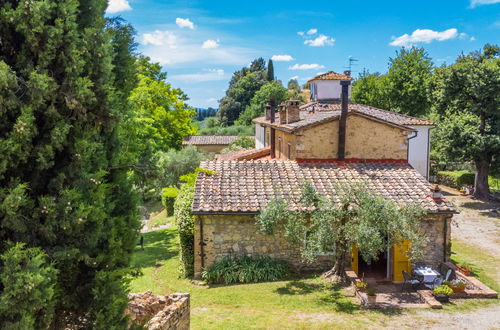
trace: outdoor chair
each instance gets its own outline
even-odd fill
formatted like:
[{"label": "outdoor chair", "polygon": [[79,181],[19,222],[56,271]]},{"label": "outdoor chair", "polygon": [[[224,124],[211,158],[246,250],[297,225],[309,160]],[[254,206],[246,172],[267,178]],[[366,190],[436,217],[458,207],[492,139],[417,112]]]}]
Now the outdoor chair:
[{"label": "outdoor chair", "polygon": [[435,278],[437,279],[434,279],[433,285],[433,289],[434,288],[438,286],[441,285],[445,282],[450,280],[452,273],[452,269],[448,269],[444,278],[441,276]]},{"label": "outdoor chair", "polygon": [[409,273],[403,270],[402,273],[404,280],[404,282],[402,288],[402,292],[404,292],[405,288],[411,287],[411,289],[416,290],[414,289],[418,288],[422,282],[417,279],[411,276],[410,275]]}]

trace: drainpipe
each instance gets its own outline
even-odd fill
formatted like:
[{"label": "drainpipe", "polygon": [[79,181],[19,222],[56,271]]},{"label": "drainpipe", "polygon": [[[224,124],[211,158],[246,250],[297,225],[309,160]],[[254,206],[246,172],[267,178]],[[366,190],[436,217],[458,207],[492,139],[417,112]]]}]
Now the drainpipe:
[{"label": "drainpipe", "polygon": [[430,176],[430,138],[431,130],[435,128],[436,127],[431,127],[428,129],[427,150],[427,175],[426,179],[429,180]]},{"label": "drainpipe", "polygon": [[450,222],[453,216],[447,216],[449,217],[444,217],[444,221],[443,240],[443,261],[444,263],[448,261],[447,259],[448,249],[447,235],[448,231],[447,226],[448,220],[449,218]]},{"label": "drainpipe", "polygon": [[200,249],[201,265],[201,269],[203,270],[205,266],[205,257],[204,248],[205,242],[204,244],[203,227],[203,222],[202,217],[198,217],[199,221],[200,233]]},{"label": "drainpipe", "polygon": [[[270,155],[271,159],[275,159],[275,130],[271,125],[270,128]],[[269,103],[271,107],[271,112],[270,110],[271,115],[270,122],[272,124],[275,120],[275,99],[271,98],[269,101]]]},{"label": "drainpipe", "polygon": [[409,140],[416,138],[418,135],[418,131],[414,131],[415,135],[408,137],[407,138],[408,143],[407,146],[407,160],[409,164],[409,156],[410,142]]},{"label": "drainpipe", "polygon": [[339,81],[342,87],[341,96],[341,114],[339,120],[339,129],[338,148],[337,160],[342,161],[345,159],[345,154],[346,132],[346,127],[348,111],[348,88],[351,82],[349,81]]}]

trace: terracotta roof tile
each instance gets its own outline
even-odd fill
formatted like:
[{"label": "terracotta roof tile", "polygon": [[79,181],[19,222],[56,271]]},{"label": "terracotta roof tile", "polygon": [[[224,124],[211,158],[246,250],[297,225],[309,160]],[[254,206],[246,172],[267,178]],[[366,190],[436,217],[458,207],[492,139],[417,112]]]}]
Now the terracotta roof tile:
[{"label": "terracotta roof tile", "polygon": [[[242,136],[222,135],[192,135],[190,136],[185,136],[182,145],[190,145],[188,144],[197,145],[228,145],[236,140]],[[253,139],[255,136],[247,136]]]},{"label": "terracotta roof tile", "polygon": [[214,161],[202,162],[200,166],[215,171],[212,175],[200,172],[196,182],[195,195],[192,210],[193,214],[214,213],[258,213],[275,196],[280,196],[289,202],[291,209],[300,209],[300,205],[297,201],[300,194],[300,186],[305,182],[311,182],[319,193],[329,198],[335,198],[336,188],[340,183],[349,184],[360,182],[365,182],[370,190],[374,193],[382,196],[400,205],[411,203],[417,203],[429,212],[456,213],[454,206],[444,199],[436,201],[430,197],[430,184],[415,170],[409,164],[393,163],[355,163],[343,165],[327,164],[298,163],[294,161],[273,160],[257,161]]},{"label": "terracotta roof tile", "polygon": [[[317,125],[326,122],[336,120],[339,118],[341,110],[341,103],[326,103],[310,102],[300,107],[300,120],[296,122],[288,124],[280,124],[278,114],[275,121],[272,125],[279,128],[293,132],[304,128]],[[409,129],[408,126],[429,125],[434,125],[433,121],[409,116],[390,111],[384,110],[361,104],[349,103],[349,114],[357,114],[394,125]],[[271,123],[263,117],[254,118],[253,122],[271,125]]]},{"label": "terracotta roof tile", "polygon": [[269,155],[270,155],[270,147],[265,147],[267,148],[255,149],[249,149],[236,151],[223,154],[219,154],[215,156],[215,160],[247,160],[260,159]]},{"label": "terracotta roof tile", "polygon": [[313,78],[309,79],[308,82],[310,82],[316,80],[354,80],[354,78],[353,78],[349,75],[337,73],[333,71],[329,71],[325,73],[323,73],[318,75]]}]

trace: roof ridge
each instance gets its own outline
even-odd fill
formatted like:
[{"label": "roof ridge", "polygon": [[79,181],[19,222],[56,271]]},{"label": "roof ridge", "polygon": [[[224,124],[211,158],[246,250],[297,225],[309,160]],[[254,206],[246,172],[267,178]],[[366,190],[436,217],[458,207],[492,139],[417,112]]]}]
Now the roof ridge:
[{"label": "roof ridge", "polygon": [[388,113],[400,116],[407,118],[421,120],[433,122],[433,121],[428,119],[417,117],[411,116],[397,112],[389,110],[382,109],[372,106],[360,103],[357,103],[351,102],[351,104],[356,105],[364,106],[372,109]]}]

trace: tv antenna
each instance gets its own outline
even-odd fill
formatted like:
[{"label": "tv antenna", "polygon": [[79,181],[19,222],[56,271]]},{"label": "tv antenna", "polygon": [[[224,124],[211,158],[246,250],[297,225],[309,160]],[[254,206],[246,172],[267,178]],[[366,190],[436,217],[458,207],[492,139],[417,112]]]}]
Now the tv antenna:
[{"label": "tv antenna", "polygon": [[357,65],[355,62],[358,62],[359,60],[354,58],[351,56],[349,56],[348,59],[349,64],[346,68],[351,72],[353,72],[352,70],[352,66]]}]

